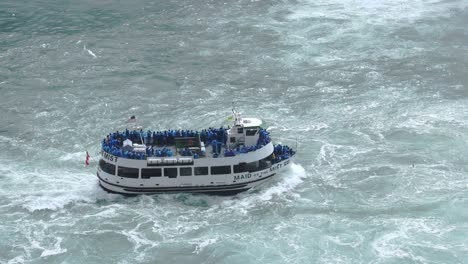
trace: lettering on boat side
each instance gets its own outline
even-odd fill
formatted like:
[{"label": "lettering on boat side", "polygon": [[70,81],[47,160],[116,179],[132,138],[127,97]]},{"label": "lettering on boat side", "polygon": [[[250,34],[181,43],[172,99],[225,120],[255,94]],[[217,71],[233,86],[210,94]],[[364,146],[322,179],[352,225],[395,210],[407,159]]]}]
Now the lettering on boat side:
[{"label": "lettering on boat side", "polygon": [[250,173],[246,174],[238,175],[234,176],[234,181],[245,179],[248,179],[252,177],[252,175],[253,174]]},{"label": "lettering on boat side", "polygon": [[283,163],[279,163],[271,167],[270,168],[270,172],[273,171],[280,169],[282,167],[287,165],[288,163],[289,165],[290,160],[288,160]]},{"label": "lettering on boat side", "polygon": [[110,161],[117,162],[118,159],[119,158],[108,153],[103,151],[102,154],[102,156],[106,159]]},{"label": "lettering on boat side", "polygon": [[275,166],[270,167],[269,171],[257,172],[252,174],[252,173],[243,174],[234,176],[234,181],[248,179],[254,177],[254,178],[259,176],[262,174],[266,174],[279,169],[288,164],[289,164],[290,160],[286,160],[284,163],[280,163],[273,165]]}]

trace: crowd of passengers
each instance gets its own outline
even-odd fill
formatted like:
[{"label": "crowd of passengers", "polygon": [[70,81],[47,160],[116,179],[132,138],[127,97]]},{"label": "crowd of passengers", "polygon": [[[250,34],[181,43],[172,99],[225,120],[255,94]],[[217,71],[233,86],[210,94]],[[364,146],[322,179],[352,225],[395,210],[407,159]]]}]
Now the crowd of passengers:
[{"label": "crowd of passengers", "polygon": [[145,153],[141,152],[133,151],[122,150],[124,149],[115,146],[111,146],[103,144],[102,149],[106,152],[118,157],[121,157],[131,159],[137,159],[142,160],[146,159],[146,157]]},{"label": "crowd of passengers", "polygon": [[[170,157],[175,154],[168,148],[163,147],[166,145],[173,145],[176,138],[189,137],[200,137],[200,140],[207,146],[211,145],[212,149],[213,157],[218,157],[221,153],[224,146],[224,157],[234,156],[239,154],[251,152],[263,147],[271,141],[269,132],[264,129],[260,129],[259,134],[259,138],[255,146],[241,147],[234,149],[227,148],[228,128],[220,128],[211,128],[200,131],[186,130],[144,131],[128,130],[120,132],[118,131],[108,134],[102,141],[102,149],[106,152],[116,156],[132,159],[146,159],[146,157]],[[146,152],[129,151],[122,150],[123,143],[126,139],[130,139],[133,143],[146,145]],[[179,151],[181,156],[191,156],[198,159],[199,154],[186,148]],[[163,146],[159,149],[157,146]]]},{"label": "crowd of passengers", "polygon": [[227,142],[227,133],[228,129],[222,127],[220,128],[211,128],[200,131],[186,130],[172,130],[158,131],[128,130],[120,132],[118,131],[108,134],[104,140],[103,138],[103,143],[110,146],[114,145],[117,146],[122,146],[122,142],[127,139],[129,139],[134,143],[143,144],[142,139],[145,144],[153,146],[156,145],[162,146],[167,145],[173,145],[175,142],[175,138],[190,137],[198,137],[206,144],[214,140],[216,140],[225,143]]},{"label": "crowd of passengers", "polygon": [[286,145],[283,145],[279,144],[274,146],[274,150],[273,155],[274,153],[273,159],[273,163],[277,163],[283,160],[285,160],[289,158],[295,154],[295,151]]}]

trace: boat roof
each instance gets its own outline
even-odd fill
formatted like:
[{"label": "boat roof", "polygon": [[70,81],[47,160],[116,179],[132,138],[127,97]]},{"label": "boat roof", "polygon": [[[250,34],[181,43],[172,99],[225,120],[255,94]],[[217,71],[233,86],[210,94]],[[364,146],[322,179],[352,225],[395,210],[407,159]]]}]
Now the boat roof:
[{"label": "boat roof", "polygon": [[240,118],[234,123],[237,125],[239,125],[245,127],[260,127],[262,124],[263,123],[261,119],[255,118]]}]

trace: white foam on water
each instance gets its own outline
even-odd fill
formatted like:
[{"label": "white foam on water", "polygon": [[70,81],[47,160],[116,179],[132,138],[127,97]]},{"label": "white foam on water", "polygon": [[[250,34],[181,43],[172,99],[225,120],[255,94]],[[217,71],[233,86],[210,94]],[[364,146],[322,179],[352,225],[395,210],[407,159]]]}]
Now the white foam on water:
[{"label": "white foam on water", "polygon": [[195,239],[188,241],[189,244],[194,245],[195,245],[195,248],[193,252],[191,253],[199,254],[203,251],[205,247],[216,244],[218,241],[218,237],[214,237],[216,238],[207,238]]},{"label": "white foam on water", "polygon": [[410,255],[404,247],[399,241],[404,240],[408,238],[404,232],[398,231],[394,232],[388,233],[380,237],[372,243],[372,247],[376,252],[379,257],[388,258],[395,257],[400,258],[409,257]]},{"label": "white foam on water", "polygon": [[[223,89],[211,89],[207,88],[203,90],[208,93],[212,98],[216,98],[220,96],[224,93]],[[215,114],[214,112],[213,114]]]},{"label": "white foam on water", "polygon": [[9,264],[22,264],[26,262],[23,255],[19,255],[15,257],[7,262]]},{"label": "white foam on water", "polygon": [[353,151],[356,151],[355,147],[351,146],[345,146],[336,144],[326,143],[321,146],[320,151],[317,157],[319,164],[325,165],[329,165],[333,167],[341,164],[352,156]]},{"label": "white foam on water", "polygon": [[[120,210],[125,209],[117,204],[115,205],[103,206],[102,205],[101,210],[94,214],[88,214],[82,217],[85,218],[89,218],[106,219],[110,219],[116,217],[118,217],[120,214]],[[104,199],[100,199],[98,200],[104,200],[109,201],[111,200]]]},{"label": "white foam on water", "polygon": [[60,155],[59,160],[62,161],[79,161],[83,163],[84,164],[86,153],[85,151],[79,151],[81,152],[67,153],[63,154],[65,155]]},{"label": "white foam on water", "polygon": [[324,123],[320,123],[316,124],[313,124],[305,126],[305,127],[301,125],[298,126],[293,128],[284,127],[278,128],[280,127],[273,127],[271,128],[275,128],[281,131],[290,131],[301,132],[318,131],[329,128],[328,124]]},{"label": "white foam on water", "polygon": [[80,202],[92,203],[95,200],[91,197],[87,197],[84,193],[79,194],[79,192],[74,194],[70,194],[65,191],[61,192],[49,193],[42,196],[28,196],[22,199],[23,204],[22,207],[31,212],[46,210],[56,211],[63,208],[68,205]]},{"label": "white foam on water", "polygon": [[10,147],[20,147],[24,148],[25,146],[24,142],[21,140],[17,138],[0,135],[0,142],[3,144],[7,144],[12,146]]},{"label": "white foam on water", "polygon": [[89,49],[86,48],[86,45],[84,45],[83,48],[86,52],[94,58],[98,58],[97,57],[94,53],[95,52],[93,52]]},{"label": "white foam on water", "polygon": [[304,168],[300,165],[293,163],[290,168],[290,172],[284,170],[283,174],[289,175],[280,179],[277,184],[269,188],[261,193],[258,198],[264,201],[270,200],[274,197],[291,191],[295,189],[299,185],[302,183],[304,178],[306,178],[306,172]]},{"label": "white foam on water", "polygon": [[[428,260],[417,251],[413,251],[414,248],[427,248],[434,249],[434,252],[450,252],[450,245],[447,245],[444,239],[443,239],[447,234],[456,230],[454,226],[447,226],[445,222],[430,218],[419,218],[415,219],[398,218],[394,219],[387,219],[381,224],[392,224],[391,227],[396,227],[384,231],[384,234],[374,240],[371,245],[378,256],[385,259],[392,258],[408,258],[422,262],[427,262]],[[427,238],[432,237],[432,239]]]},{"label": "white foam on water", "polygon": [[36,119],[37,118],[40,118],[45,117],[43,118],[49,117],[51,116],[50,112],[44,111],[40,112],[39,112],[35,114]]},{"label": "white foam on water", "polygon": [[[8,189],[6,187],[3,194],[11,198],[8,206],[12,207],[17,206],[25,209],[30,212],[45,210],[56,211],[62,209],[68,205],[82,202],[85,203],[92,203],[99,199],[114,199],[116,195],[106,194],[99,188],[94,169],[83,167],[83,170],[77,170],[76,167],[66,168],[48,168],[37,165],[39,167],[32,170],[30,167],[12,163],[5,162],[0,172],[7,177],[3,184],[12,187]],[[72,157],[79,154],[72,154]]]},{"label": "white foam on water", "polygon": [[61,243],[63,239],[60,237],[56,237],[57,240],[52,249],[44,249],[42,253],[41,252],[41,257],[44,257],[54,255],[62,254],[67,252],[67,249],[65,249],[61,248]]},{"label": "white foam on water", "polygon": [[[296,187],[300,185],[307,176],[305,170],[301,165],[293,163],[291,167],[275,176],[277,180],[273,182],[266,183],[258,187],[259,192],[253,192],[241,193],[234,199],[226,200],[222,200],[219,206],[223,209],[235,210],[237,212],[243,215],[249,214],[250,210],[262,205],[269,204],[272,200],[277,198],[281,200],[286,197],[295,199],[299,198],[299,194],[293,192]],[[215,206],[209,209],[215,211],[220,210],[218,206]]]},{"label": "white foam on water", "polygon": [[326,239],[338,245],[343,246],[349,246],[353,248],[357,248],[361,246],[364,242],[365,239],[363,235],[362,235],[357,232],[355,232],[353,236],[348,236],[350,235],[344,236],[345,235],[335,236],[326,235]]},{"label": "white foam on water", "polygon": [[156,247],[160,244],[147,238],[139,231],[137,230],[140,228],[141,224],[140,222],[136,227],[128,231],[124,230],[123,229],[122,234],[126,236],[134,245],[134,252],[138,252],[140,248],[144,246],[148,246],[152,248]]},{"label": "white foam on water", "polygon": [[[320,130],[329,128],[328,124],[324,123],[319,123],[317,124],[312,126],[308,128],[306,128],[302,131],[309,131],[313,130],[314,131],[318,131]],[[298,130],[301,131],[301,129]]]},{"label": "white foam on water", "polygon": [[[467,125],[464,121],[466,114],[466,108],[464,104],[457,103],[453,103],[449,109],[444,105],[421,105],[417,111],[415,110],[410,113],[406,112],[403,120],[396,125],[396,127],[401,128],[406,128],[413,129],[424,132],[429,132],[439,128],[443,124],[448,124],[462,127],[463,128],[467,127]],[[443,131],[446,133],[451,131]]]},{"label": "white foam on water", "polygon": [[[468,4],[461,1],[454,1],[450,2],[438,0],[418,0],[409,2],[404,0],[394,0],[372,1],[373,0],[357,1],[353,0],[341,1],[334,0],[330,1],[316,1],[306,0],[299,2],[297,9],[287,16],[290,20],[298,20],[311,18],[345,20],[355,17],[367,17],[366,22],[384,24],[389,23],[389,21],[414,21],[419,18],[427,16],[428,14],[440,16],[447,16],[447,12],[454,8],[464,8]],[[323,12],[324,9],[330,12]]]},{"label": "white foam on water", "polygon": [[[273,30],[277,32],[283,42],[287,45],[295,46],[280,61],[288,68],[301,67],[304,62],[311,62],[316,65],[335,65],[338,69],[345,61],[366,60],[370,57],[377,57],[384,56],[396,59],[404,59],[416,54],[420,54],[424,51],[419,47],[414,48],[414,42],[410,41],[393,39],[384,41],[387,36],[381,34],[381,27],[385,27],[390,33],[394,29],[411,26],[419,20],[447,17],[453,14],[454,10],[466,8],[468,5],[467,1],[420,0],[408,2],[403,0],[363,1],[348,0],[344,1],[332,0],[321,1],[303,0],[294,4],[288,3],[283,6],[272,8],[271,13],[289,11],[285,18],[287,22],[278,23],[275,19],[267,25]],[[339,43],[347,43],[345,47],[335,48]],[[371,49],[373,53],[359,52],[364,49]],[[399,45],[394,45],[397,40]]]}]

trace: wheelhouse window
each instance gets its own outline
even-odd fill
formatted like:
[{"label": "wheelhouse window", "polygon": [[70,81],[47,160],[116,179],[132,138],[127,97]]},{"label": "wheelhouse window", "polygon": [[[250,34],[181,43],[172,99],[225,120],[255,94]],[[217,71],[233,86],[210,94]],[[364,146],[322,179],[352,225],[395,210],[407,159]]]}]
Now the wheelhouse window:
[{"label": "wheelhouse window", "polygon": [[197,176],[203,176],[208,175],[208,167],[195,167],[194,170],[194,174]]},{"label": "wheelhouse window", "polygon": [[118,176],[128,178],[138,178],[139,173],[139,169],[137,168],[133,168],[123,167],[119,166],[118,169]]},{"label": "wheelhouse window", "polygon": [[192,176],[192,168],[190,167],[184,167],[180,168],[180,176]]},{"label": "wheelhouse window", "polygon": [[246,132],[246,136],[252,136],[256,135],[256,134],[258,130],[256,129],[247,129]]},{"label": "wheelhouse window", "polygon": [[212,175],[229,174],[231,173],[231,166],[214,166],[212,167],[211,168],[211,173]]},{"label": "wheelhouse window", "polygon": [[177,178],[177,168],[164,168],[164,176],[167,176],[169,178]]},{"label": "wheelhouse window", "polygon": [[243,127],[239,127],[241,128],[237,128],[237,133],[239,134],[243,134]]},{"label": "wheelhouse window", "polygon": [[162,176],[162,172],[161,168],[156,168],[154,169],[142,169],[141,173],[141,177],[144,179],[148,179],[152,177],[160,177]]},{"label": "wheelhouse window", "polygon": [[102,159],[99,161],[99,165],[102,170],[107,173],[115,176],[116,166],[110,163],[108,163]]}]

